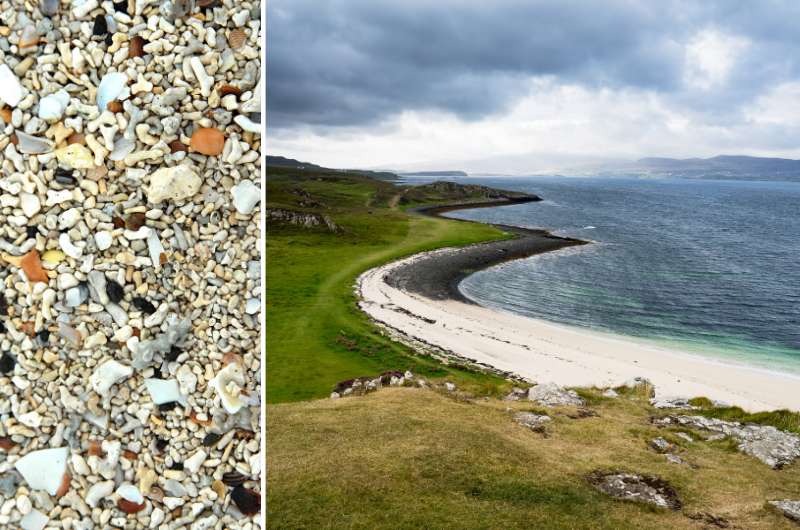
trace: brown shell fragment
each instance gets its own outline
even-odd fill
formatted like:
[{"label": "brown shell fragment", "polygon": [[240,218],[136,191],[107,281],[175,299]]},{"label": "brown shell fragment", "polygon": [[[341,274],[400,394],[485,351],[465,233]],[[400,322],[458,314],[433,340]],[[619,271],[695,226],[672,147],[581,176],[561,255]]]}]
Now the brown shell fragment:
[{"label": "brown shell fragment", "polygon": [[238,486],[233,488],[231,495],[232,500],[244,515],[254,515],[260,512],[260,493],[241,486]]},{"label": "brown shell fragment", "polygon": [[179,151],[188,152],[188,146],[187,146],[179,140],[178,141],[177,139],[172,141],[168,144],[170,148],[171,153],[174,153]]},{"label": "brown shell fragment", "polygon": [[143,225],[144,227],[146,220],[146,215],[142,212],[136,212],[129,215],[125,221],[125,226],[128,230],[135,231],[139,230]]},{"label": "brown shell fragment", "polygon": [[69,490],[71,481],[71,477],[67,472],[63,476],[61,484],[56,492],[56,497],[59,498],[64,496]]},{"label": "brown shell fragment", "polygon": [[102,449],[101,442],[97,440],[90,441],[87,453],[88,456],[103,456],[104,453]]},{"label": "brown shell fragment", "polygon": [[130,39],[129,44],[128,58],[142,57],[145,54],[143,49],[147,42],[145,39],[138,35],[136,35]]},{"label": "brown shell fragment", "polygon": [[38,251],[34,249],[23,256],[20,261],[20,265],[30,282],[42,282],[47,283],[49,278],[41,263]]},{"label": "brown shell fragment", "polygon": [[229,95],[233,95],[238,96],[242,94],[242,90],[235,86],[226,84],[219,88],[219,94],[223,97]]},{"label": "brown shell fragment", "polygon": [[74,132],[67,137],[66,141],[68,145],[77,144],[83,144],[85,140],[83,133]]},{"label": "brown shell fragment", "polygon": [[200,420],[197,416],[196,412],[193,409],[190,414],[190,421],[191,421],[196,424],[204,426],[210,426],[213,422],[214,421],[210,419],[204,420]]},{"label": "brown shell fragment", "polygon": [[231,49],[238,49],[242,47],[247,39],[247,35],[245,31],[239,28],[235,28],[237,29],[232,30],[228,37],[228,43]]},{"label": "brown shell fragment", "polygon": [[211,489],[218,495],[219,499],[223,499],[225,497],[226,491],[225,485],[219,480],[214,480],[211,485]]},{"label": "brown shell fragment", "polygon": [[8,452],[15,447],[16,444],[14,443],[10,437],[0,437],[0,449],[4,450],[4,451]]},{"label": "brown shell fragment", "polygon": [[122,511],[128,514],[136,513],[144,509],[145,505],[144,503],[138,504],[123,498],[119,498],[117,502],[117,507]]},{"label": "brown shell fragment", "polygon": [[223,133],[217,129],[213,128],[198,128],[193,134],[190,141],[191,148],[195,151],[208,156],[216,156],[222,153],[225,141],[225,137]]},{"label": "brown shell fragment", "polygon": [[5,122],[3,123],[9,124],[11,123],[12,115],[12,111],[10,107],[5,107],[1,109],[0,110],[0,117]]},{"label": "brown shell fragment", "polygon": [[114,113],[118,113],[123,111],[123,107],[122,103],[117,100],[111,100],[107,105],[107,110],[108,110]]}]

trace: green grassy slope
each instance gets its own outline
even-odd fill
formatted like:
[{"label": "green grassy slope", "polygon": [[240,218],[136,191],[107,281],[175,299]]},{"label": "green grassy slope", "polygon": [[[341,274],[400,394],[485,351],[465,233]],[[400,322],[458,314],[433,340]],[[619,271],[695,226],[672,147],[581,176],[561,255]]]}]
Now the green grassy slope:
[{"label": "green grassy slope", "polygon": [[[677,429],[658,429],[649,422],[653,410],[645,400],[632,394],[616,399],[601,398],[598,392],[584,391],[598,417],[570,419],[571,408],[549,412],[554,420],[547,424],[547,437],[512,422],[510,410],[532,410],[531,402],[509,402],[492,399],[455,399],[446,393],[410,388],[389,388],[366,396],[270,406],[268,417],[268,524],[269,528],[358,529],[388,528],[395,529],[717,529],[690,517],[704,512],[728,520],[726,528],[753,529],[789,529],[797,526],[767,506],[767,499],[794,498],[800,489],[800,466],[794,465],[778,472],[751,457],[739,453],[729,441],[708,442],[692,431],[693,443],[676,436]],[[596,491],[587,483],[586,476],[598,468],[658,475],[671,483],[684,504],[680,513],[612,499]],[[660,435],[677,445],[680,456],[698,467],[672,464],[647,446],[649,441]]]},{"label": "green grassy slope", "polygon": [[[410,370],[430,376],[450,376],[454,381],[489,387],[503,383],[494,377],[441,366],[426,358],[416,356],[408,349],[383,337],[357,308],[353,288],[356,277],[367,269],[406,255],[443,246],[457,246],[508,236],[499,230],[480,224],[412,216],[397,208],[399,190],[395,185],[353,175],[296,172],[271,167],[267,181],[267,207],[316,212],[328,215],[342,230],[335,233],[323,228],[304,228],[283,224],[267,223],[267,400],[272,403],[326,397],[337,382],[358,376],[375,374],[385,370]],[[415,202],[448,200],[448,196],[432,194],[424,197],[415,195]]]}]

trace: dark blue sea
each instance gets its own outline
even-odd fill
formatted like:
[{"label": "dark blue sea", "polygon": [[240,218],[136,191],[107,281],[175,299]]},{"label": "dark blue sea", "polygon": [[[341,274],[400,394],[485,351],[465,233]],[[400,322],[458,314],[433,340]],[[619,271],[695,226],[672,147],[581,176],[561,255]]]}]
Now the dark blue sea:
[{"label": "dark blue sea", "polygon": [[[539,194],[545,201],[503,207],[456,211],[447,215],[458,218],[547,229],[557,234],[591,240],[593,244],[518,260],[473,274],[461,283],[462,293],[480,304],[550,321],[644,339],[684,351],[739,361],[781,371],[800,372],[800,183],[781,182],[624,178],[513,177],[472,177],[453,180]],[[432,179],[409,179],[409,183],[428,181]]]}]

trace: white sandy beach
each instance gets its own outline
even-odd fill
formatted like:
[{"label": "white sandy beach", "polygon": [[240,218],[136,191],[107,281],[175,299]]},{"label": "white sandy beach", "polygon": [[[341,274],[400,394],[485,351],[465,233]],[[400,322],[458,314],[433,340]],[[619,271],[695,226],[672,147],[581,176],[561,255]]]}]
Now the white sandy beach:
[{"label": "white sandy beach", "polygon": [[[564,326],[456,301],[438,301],[407,293],[388,285],[383,279],[387,272],[406,261],[402,260],[366,272],[357,280],[362,309],[373,318],[405,334],[467,358],[522,376],[538,383],[552,382],[567,386],[617,386],[634,377],[644,377],[655,383],[657,398],[703,396],[754,411],[781,409],[800,410],[800,377],[701,357],[607,334]],[[435,321],[429,324],[423,318]]]}]

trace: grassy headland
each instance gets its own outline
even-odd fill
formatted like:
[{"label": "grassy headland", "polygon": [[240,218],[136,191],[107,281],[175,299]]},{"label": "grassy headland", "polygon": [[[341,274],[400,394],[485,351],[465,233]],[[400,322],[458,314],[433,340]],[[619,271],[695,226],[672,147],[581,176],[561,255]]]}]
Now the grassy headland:
[{"label": "grassy headland", "polygon": [[479,187],[472,190],[472,197],[446,187],[431,187],[407,192],[393,184],[357,175],[320,171],[301,171],[288,168],[270,168],[266,182],[267,208],[327,216],[339,229],[334,231],[323,225],[309,228],[288,223],[267,223],[267,400],[272,403],[326,397],[338,381],[388,370],[410,370],[427,376],[450,377],[457,383],[481,386],[486,390],[505,384],[502,379],[436,363],[383,336],[357,308],[353,287],[356,277],[365,270],[400,257],[444,246],[458,246],[510,236],[487,225],[408,215],[403,207],[456,200],[485,199]]}]

